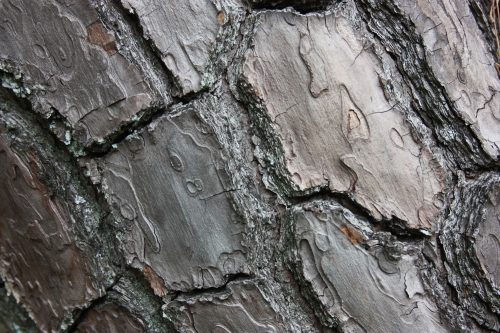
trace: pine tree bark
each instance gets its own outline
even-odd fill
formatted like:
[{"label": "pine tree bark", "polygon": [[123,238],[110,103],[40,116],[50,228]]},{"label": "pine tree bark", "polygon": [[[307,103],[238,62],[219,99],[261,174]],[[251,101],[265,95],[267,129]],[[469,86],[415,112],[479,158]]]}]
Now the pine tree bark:
[{"label": "pine tree bark", "polygon": [[500,328],[500,83],[497,67],[495,12],[486,0],[206,0],[172,1],[150,0],[0,0],[0,332],[498,332]]}]

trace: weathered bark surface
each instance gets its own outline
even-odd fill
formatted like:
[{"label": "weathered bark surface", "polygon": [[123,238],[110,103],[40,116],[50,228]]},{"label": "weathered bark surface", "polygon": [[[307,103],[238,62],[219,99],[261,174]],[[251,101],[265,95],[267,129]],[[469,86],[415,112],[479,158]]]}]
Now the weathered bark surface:
[{"label": "weathered bark surface", "polygon": [[326,0],[188,0],[184,1],[136,0],[0,0],[0,332],[495,332],[500,330],[500,84],[495,65],[498,55],[486,1]]}]

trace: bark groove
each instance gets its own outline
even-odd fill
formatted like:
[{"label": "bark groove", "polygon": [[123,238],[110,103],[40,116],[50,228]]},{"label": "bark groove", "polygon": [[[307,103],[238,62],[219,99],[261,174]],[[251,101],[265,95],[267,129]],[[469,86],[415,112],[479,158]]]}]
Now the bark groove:
[{"label": "bark groove", "polygon": [[460,0],[200,0],[178,1],[144,0],[0,0],[0,332],[381,332],[497,332],[500,328],[500,85],[498,74],[498,1]]}]

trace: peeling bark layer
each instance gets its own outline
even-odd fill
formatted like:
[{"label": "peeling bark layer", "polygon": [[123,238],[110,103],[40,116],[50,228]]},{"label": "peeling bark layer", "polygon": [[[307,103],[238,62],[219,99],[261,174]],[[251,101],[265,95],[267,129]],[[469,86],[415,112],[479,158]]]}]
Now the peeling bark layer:
[{"label": "peeling bark layer", "polygon": [[439,236],[445,252],[448,274],[448,281],[456,291],[460,306],[484,325],[494,330],[498,330],[500,326],[497,314],[499,310],[500,302],[498,291],[499,281],[499,269],[498,256],[500,243],[499,242],[499,199],[500,180],[497,174],[485,174],[474,181],[462,181],[455,193],[455,199],[451,206],[451,212],[444,222],[443,233]]},{"label": "peeling bark layer", "polygon": [[107,304],[102,306],[91,309],[79,324],[75,332],[83,333],[86,332],[90,333],[107,332],[123,332],[138,333],[145,332],[141,324],[130,318],[130,314],[124,309],[112,304]]},{"label": "peeling bark layer", "polygon": [[[54,331],[59,327],[63,328],[72,320],[74,313],[102,295],[115,274],[108,257],[114,252],[105,245],[93,248],[100,241],[96,235],[102,215],[92,190],[79,180],[80,170],[68,163],[71,158],[58,148],[56,144],[35,121],[29,110],[23,110],[26,105],[19,104],[15,99],[0,104],[0,164],[3,170],[0,182],[2,187],[0,208],[2,215],[0,244],[2,265],[0,270],[2,277],[17,300],[23,304],[42,331]],[[2,99],[13,97],[2,90]],[[61,188],[60,183],[69,185]]]},{"label": "peeling bark layer", "polygon": [[[380,46],[372,43],[357,32],[351,18],[340,15],[317,15],[303,16],[292,13],[267,13],[258,17],[252,49],[245,54],[242,77],[249,87],[243,94],[254,93],[250,98],[255,101],[255,107],[262,110],[263,133],[274,138],[263,137],[262,151],[270,158],[276,157],[265,146],[267,142],[279,141],[270,148],[284,152],[278,158],[284,165],[272,165],[272,173],[280,172],[288,184],[276,184],[277,187],[292,187],[286,191],[303,191],[323,187],[335,192],[349,193],[378,220],[396,218],[404,221],[412,228],[430,228],[441,203],[439,195],[443,193],[442,171],[427,148],[413,139],[403,111],[391,97],[384,95],[383,83],[391,79],[390,73],[397,70],[387,54],[381,54]],[[279,40],[285,47],[275,49]]]},{"label": "peeling bark layer", "polygon": [[246,0],[252,7],[257,8],[281,8],[292,7],[302,12],[305,12],[317,10],[325,10],[334,0],[318,0],[314,1],[306,0]]},{"label": "peeling bark layer", "polygon": [[154,102],[158,102],[154,88],[150,88],[140,70],[118,52],[114,36],[99,19],[96,11],[87,2],[43,1],[38,2],[16,1],[3,1],[0,9],[4,18],[2,27],[0,59],[15,69],[23,78],[24,83],[33,91],[33,101],[36,111],[48,117],[54,113],[60,114],[68,124],[68,129],[61,128],[56,130],[61,139],[69,143],[73,135],[80,144],[89,144],[95,141],[101,141],[113,132],[116,127],[132,120],[139,112],[152,106]]},{"label": "peeling bark layer", "polygon": [[0,0],[0,332],[346,332],[497,332],[500,328],[500,164],[500,83],[495,67],[495,30],[489,27],[487,1],[325,0],[195,0],[183,1],[91,0]]},{"label": "peeling bark layer", "polygon": [[203,72],[208,63],[209,52],[214,46],[219,26],[224,23],[224,12],[218,12],[215,4],[208,0],[199,0],[168,2],[153,0],[147,1],[123,0],[122,3],[124,7],[138,16],[146,37],[151,39],[159,51],[162,60],[174,78],[182,94],[200,91]]},{"label": "peeling bark layer", "polygon": [[263,297],[257,285],[248,281],[230,282],[226,290],[219,292],[213,292],[208,295],[186,296],[179,297],[165,305],[165,310],[176,323],[179,331],[195,331],[236,332],[285,332],[285,326],[278,314],[276,314]]},{"label": "peeling bark layer", "polygon": [[232,207],[227,192],[231,191],[228,176],[223,168],[218,145],[209,127],[196,116],[195,109],[208,106],[202,102],[175,108],[171,116],[163,116],[153,122],[142,132],[129,137],[112,152],[97,163],[104,192],[110,204],[124,222],[131,225],[123,247],[129,262],[145,263],[162,279],[168,289],[187,291],[196,288],[218,287],[223,284],[227,276],[247,272],[240,233],[244,231],[238,214]]},{"label": "peeling bark layer", "polygon": [[[293,254],[291,264],[297,268],[312,296],[323,308],[325,320],[332,320],[345,331],[366,332],[447,332],[436,313],[436,306],[426,293],[420,278],[418,259],[419,245],[401,243],[385,232],[374,232],[368,222],[358,218],[349,211],[334,203],[320,202],[311,203],[299,208],[294,209],[290,218],[291,230],[290,237],[295,246],[290,250]],[[389,322],[380,318],[392,318]]]}]

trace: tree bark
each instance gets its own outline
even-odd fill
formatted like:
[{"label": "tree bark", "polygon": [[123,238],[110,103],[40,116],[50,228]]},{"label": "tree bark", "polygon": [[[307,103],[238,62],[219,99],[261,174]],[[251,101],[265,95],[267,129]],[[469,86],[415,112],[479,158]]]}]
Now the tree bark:
[{"label": "tree bark", "polygon": [[0,0],[0,332],[498,332],[500,328],[500,82],[497,71],[499,2],[482,0],[192,0],[188,1],[132,0]]}]

